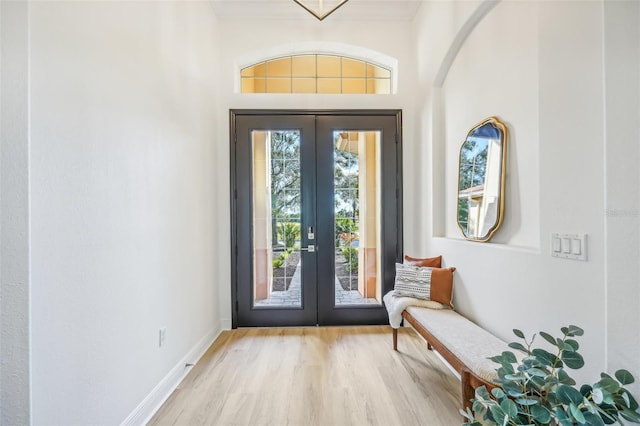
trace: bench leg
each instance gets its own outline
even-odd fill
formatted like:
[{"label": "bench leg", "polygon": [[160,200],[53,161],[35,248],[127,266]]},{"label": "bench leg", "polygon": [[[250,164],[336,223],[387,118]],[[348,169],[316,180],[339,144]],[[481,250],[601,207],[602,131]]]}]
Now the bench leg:
[{"label": "bench leg", "polygon": [[470,376],[471,374],[469,370],[464,367],[461,371],[462,400],[463,409],[465,410],[472,407],[471,401],[475,396],[475,388],[471,385]]},{"label": "bench leg", "polygon": [[393,328],[393,348],[396,352],[397,351],[397,347],[398,333],[398,329]]}]

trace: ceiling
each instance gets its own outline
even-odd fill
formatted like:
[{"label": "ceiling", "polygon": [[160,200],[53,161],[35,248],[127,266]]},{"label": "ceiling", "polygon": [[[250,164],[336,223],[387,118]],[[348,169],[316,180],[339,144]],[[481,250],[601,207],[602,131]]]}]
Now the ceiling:
[{"label": "ceiling", "polygon": [[[315,18],[292,0],[210,0],[215,13],[219,19],[267,19],[271,20],[278,19],[305,19],[311,22],[318,22]],[[423,0],[350,0],[325,19],[328,21],[351,21],[378,20],[409,21],[414,18]]]}]

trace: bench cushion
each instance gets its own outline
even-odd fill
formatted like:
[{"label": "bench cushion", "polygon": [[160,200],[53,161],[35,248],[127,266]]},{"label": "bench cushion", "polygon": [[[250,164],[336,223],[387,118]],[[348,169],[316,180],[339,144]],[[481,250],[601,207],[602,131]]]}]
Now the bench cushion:
[{"label": "bench cushion", "polygon": [[470,370],[479,377],[490,383],[498,377],[496,371],[499,365],[487,358],[498,355],[505,351],[514,352],[519,359],[518,351],[513,350],[503,341],[454,311],[450,310],[434,310],[426,308],[410,306],[405,308],[416,320],[448,349]]}]

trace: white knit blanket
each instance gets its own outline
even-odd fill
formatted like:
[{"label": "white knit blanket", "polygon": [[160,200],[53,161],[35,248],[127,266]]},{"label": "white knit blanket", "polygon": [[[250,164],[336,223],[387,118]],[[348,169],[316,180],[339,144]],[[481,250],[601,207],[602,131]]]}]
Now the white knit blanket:
[{"label": "white knit blanket", "polygon": [[402,321],[402,313],[407,307],[412,306],[424,307],[438,310],[443,309],[447,309],[444,305],[438,302],[402,296],[395,296],[394,291],[393,290],[384,295],[383,300],[387,310],[391,327],[395,329],[399,328]]}]

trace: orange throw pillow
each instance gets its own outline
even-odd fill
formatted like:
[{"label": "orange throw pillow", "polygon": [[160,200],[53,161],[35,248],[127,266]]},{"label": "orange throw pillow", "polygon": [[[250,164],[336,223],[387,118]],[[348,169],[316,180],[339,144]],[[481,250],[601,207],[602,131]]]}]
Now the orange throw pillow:
[{"label": "orange throw pillow", "polygon": [[413,266],[424,267],[441,268],[442,255],[440,256],[429,258],[415,258],[408,256],[404,256],[404,264]]},{"label": "orange throw pillow", "polygon": [[443,268],[434,268],[432,270],[430,292],[430,299],[450,307],[453,309],[453,305],[452,301],[453,297],[453,276],[456,269],[455,267]]}]

